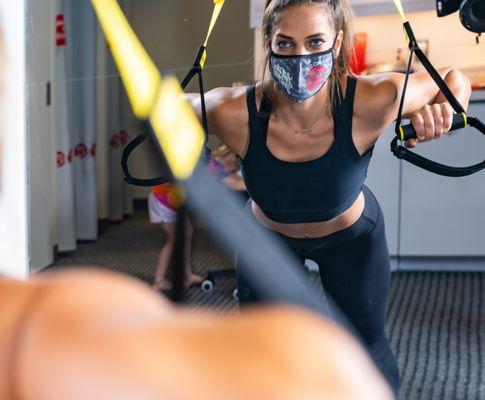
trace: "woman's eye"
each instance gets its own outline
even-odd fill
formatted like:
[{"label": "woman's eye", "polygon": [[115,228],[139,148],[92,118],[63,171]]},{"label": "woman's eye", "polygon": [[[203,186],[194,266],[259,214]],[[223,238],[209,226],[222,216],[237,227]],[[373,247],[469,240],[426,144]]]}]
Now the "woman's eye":
[{"label": "woman's eye", "polygon": [[291,43],[288,41],[281,41],[277,43],[277,47],[281,49],[286,49],[290,47],[291,47]]},{"label": "woman's eye", "polygon": [[319,39],[312,39],[310,43],[311,47],[315,47],[314,48],[323,46],[323,45],[325,42],[323,40]]}]

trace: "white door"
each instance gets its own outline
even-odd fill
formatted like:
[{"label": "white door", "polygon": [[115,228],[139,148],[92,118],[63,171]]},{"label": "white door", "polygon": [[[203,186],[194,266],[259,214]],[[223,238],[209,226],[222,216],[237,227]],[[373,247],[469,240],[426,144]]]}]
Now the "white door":
[{"label": "white door", "polygon": [[53,44],[54,32],[51,0],[29,0],[27,13],[28,35],[27,56],[28,82],[27,87],[28,105],[28,123],[27,134],[28,138],[29,188],[29,210],[30,216],[29,233],[31,270],[36,271],[52,263],[56,236],[54,214],[56,159],[54,152],[55,146],[55,140],[52,122],[52,96],[50,84],[53,78]]}]

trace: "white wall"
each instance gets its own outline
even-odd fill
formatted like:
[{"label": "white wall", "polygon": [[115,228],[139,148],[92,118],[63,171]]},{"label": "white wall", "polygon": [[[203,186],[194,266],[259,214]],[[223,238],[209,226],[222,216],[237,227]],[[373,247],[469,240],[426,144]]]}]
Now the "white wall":
[{"label": "white wall", "polygon": [[26,68],[25,49],[26,37],[25,0],[0,0],[0,20],[5,37],[6,59],[5,88],[5,101],[0,108],[2,112],[0,137],[3,133],[3,158],[2,189],[0,195],[0,273],[15,277],[23,278],[27,276],[29,271],[28,264],[27,195],[27,160],[26,127],[25,123],[26,103],[25,91],[26,83]]}]

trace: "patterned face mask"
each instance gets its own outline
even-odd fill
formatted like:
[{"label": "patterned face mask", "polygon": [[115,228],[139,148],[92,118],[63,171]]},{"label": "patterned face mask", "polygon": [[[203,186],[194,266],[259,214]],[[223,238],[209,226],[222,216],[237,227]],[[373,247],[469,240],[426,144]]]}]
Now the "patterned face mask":
[{"label": "patterned face mask", "polygon": [[271,50],[269,66],[271,74],[277,86],[287,97],[296,102],[303,102],[316,94],[323,87],[330,77],[333,67],[334,62],[333,47],[323,52],[314,54],[294,56],[286,56],[275,54]]}]

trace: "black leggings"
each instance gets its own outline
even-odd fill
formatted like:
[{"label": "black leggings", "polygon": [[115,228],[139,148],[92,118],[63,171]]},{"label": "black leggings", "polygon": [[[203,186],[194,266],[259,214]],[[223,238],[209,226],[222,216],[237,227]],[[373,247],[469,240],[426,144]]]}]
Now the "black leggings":
[{"label": "black leggings", "polygon": [[[321,238],[303,239],[292,238],[276,233],[299,258],[303,263],[305,259],[310,259],[318,264],[323,287],[352,323],[360,334],[376,364],[397,395],[399,386],[399,373],[396,360],[391,350],[384,329],[388,296],[390,285],[390,264],[382,212],[376,199],[370,190],[364,186],[365,207],[362,215],[353,225],[346,229]],[[240,305],[244,306],[259,301],[238,273],[237,282]],[[254,218],[249,202],[244,210],[248,218]]]}]

